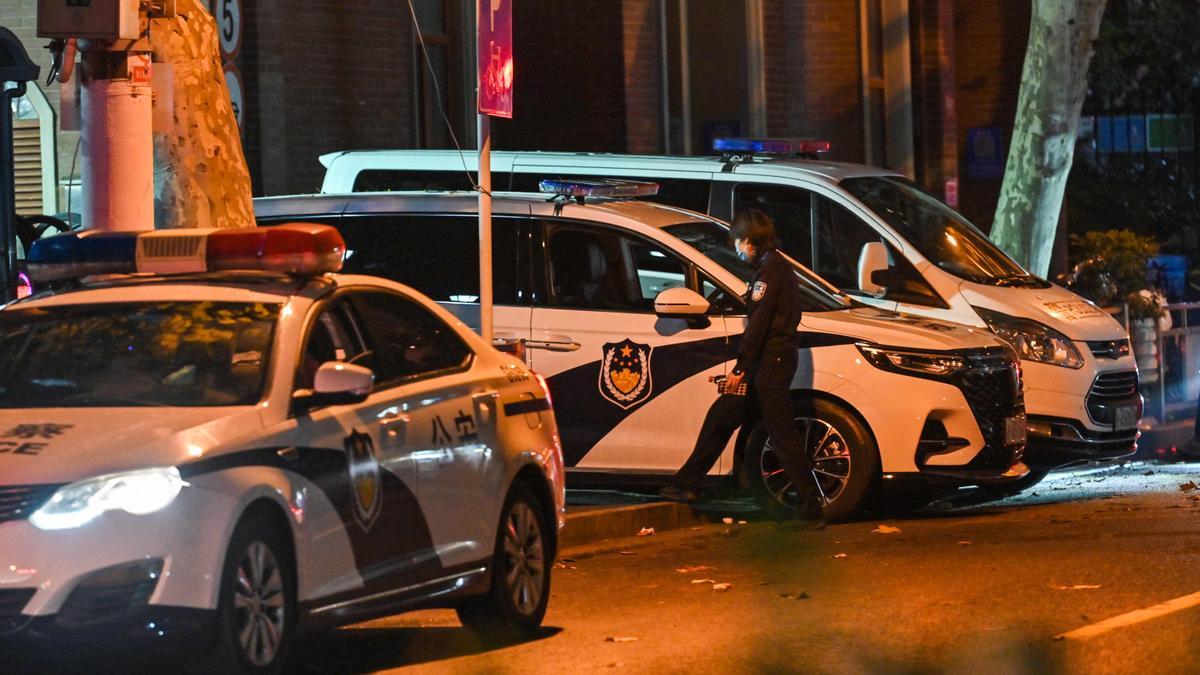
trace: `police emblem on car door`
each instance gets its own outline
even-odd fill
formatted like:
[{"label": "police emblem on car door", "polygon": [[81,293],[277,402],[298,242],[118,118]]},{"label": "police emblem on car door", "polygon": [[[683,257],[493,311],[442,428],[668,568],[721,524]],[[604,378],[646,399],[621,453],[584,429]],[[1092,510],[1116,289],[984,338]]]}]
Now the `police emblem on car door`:
[{"label": "police emblem on car door", "polygon": [[603,348],[603,357],[599,378],[599,385],[601,393],[606,399],[624,409],[628,409],[647,399],[652,393],[651,356],[653,349],[650,345],[635,342],[627,339],[617,343],[606,343]]},{"label": "police emblem on car door", "polygon": [[371,436],[355,430],[343,440],[347,456],[353,496],[352,504],[355,519],[364,532],[369,532],[382,508],[382,490],[380,468]]}]

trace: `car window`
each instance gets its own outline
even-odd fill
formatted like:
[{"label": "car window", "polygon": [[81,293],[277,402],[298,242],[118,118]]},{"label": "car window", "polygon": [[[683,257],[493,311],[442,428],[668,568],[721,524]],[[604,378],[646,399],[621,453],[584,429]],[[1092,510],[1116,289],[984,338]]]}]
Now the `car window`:
[{"label": "car window", "polygon": [[[477,217],[427,214],[395,214],[391,215],[347,216],[336,224],[348,247],[342,272],[378,276],[409,285],[434,300],[446,302],[479,302],[479,241]],[[521,282],[521,266],[518,257],[518,221],[498,217],[493,219],[493,295],[495,304],[510,305],[523,304],[519,296],[525,284]]]},{"label": "car window", "polygon": [[[454,190],[469,191],[474,190],[474,176],[463,170],[435,170],[364,169],[356,175],[352,189],[353,192],[422,191],[439,191]],[[502,189],[509,179],[506,173],[492,172],[493,188]]]},{"label": "car window", "polygon": [[552,293],[551,304],[558,307],[648,313],[654,313],[653,302],[658,293],[668,288],[686,286],[686,265],[672,253],[653,243],[605,231],[568,227],[555,227],[550,232],[547,249]]},{"label": "car window", "polygon": [[841,289],[850,292],[860,292],[858,281],[858,261],[865,243],[882,241],[882,237],[860,218],[841,205],[827,198],[817,196],[816,259],[811,269],[826,280]]},{"label": "car window", "polygon": [[347,313],[347,307],[344,300],[338,300],[320,310],[308,328],[305,345],[296,375],[295,389],[309,389],[313,387],[316,373],[320,366],[328,362],[350,362],[375,370],[376,366],[374,355],[366,349],[365,342],[356,325]]},{"label": "car window", "polygon": [[812,266],[812,226],[813,194],[807,190],[790,186],[769,184],[741,183],[734,189],[734,212],[750,208],[761,210],[774,221],[780,244],[780,248],[799,262],[808,267]]},{"label": "car window", "polygon": [[378,383],[387,384],[421,378],[457,370],[469,365],[473,353],[452,328],[430,311],[411,299],[396,294],[381,292],[357,292],[351,295],[352,301],[365,329],[378,365],[376,372]]},{"label": "car window", "polygon": [[709,314],[716,315],[738,315],[747,313],[744,302],[740,296],[727,290],[702,271],[698,275],[700,292],[710,303],[710,309]]},{"label": "car window", "polygon": [[280,304],[205,301],[113,303],[13,309],[0,312],[0,408],[252,405],[262,398]]}]

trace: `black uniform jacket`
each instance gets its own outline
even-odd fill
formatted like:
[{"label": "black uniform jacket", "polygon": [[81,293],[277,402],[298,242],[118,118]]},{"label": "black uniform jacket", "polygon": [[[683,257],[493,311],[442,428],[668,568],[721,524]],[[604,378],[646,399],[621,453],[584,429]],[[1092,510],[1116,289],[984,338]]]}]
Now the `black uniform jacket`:
[{"label": "black uniform jacket", "polygon": [[747,294],[748,308],[748,324],[740,345],[734,372],[753,372],[766,355],[782,355],[799,347],[799,336],[797,329],[802,313],[802,303],[800,282],[791,264],[777,251],[773,249],[760,254],[755,262],[755,274],[749,285]]}]

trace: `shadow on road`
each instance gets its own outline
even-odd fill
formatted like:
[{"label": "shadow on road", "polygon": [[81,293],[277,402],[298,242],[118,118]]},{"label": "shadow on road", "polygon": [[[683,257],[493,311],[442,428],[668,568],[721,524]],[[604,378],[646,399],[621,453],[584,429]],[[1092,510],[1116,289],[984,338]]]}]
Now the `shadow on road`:
[{"label": "shadow on road", "polygon": [[[335,675],[372,672],[434,662],[504,649],[514,644],[497,645],[488,643],[468,629],[460,627],[413,627],[377,628],[371,627],[336,630],[295,646],[287,672],[293,675],[306,675],[312,673]],[[564,630],[558,627],[542,627],[537,635],[529,640],[515,644],[525,644],[551,638]]]}]

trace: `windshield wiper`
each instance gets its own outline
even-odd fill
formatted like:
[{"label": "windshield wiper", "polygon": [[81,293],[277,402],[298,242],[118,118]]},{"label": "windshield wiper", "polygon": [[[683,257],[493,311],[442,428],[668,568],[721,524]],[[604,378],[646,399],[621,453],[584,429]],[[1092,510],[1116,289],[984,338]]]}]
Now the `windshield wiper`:
[{"label": "windshield wiper", "polygon": [[1036,283],[1034,276],[1027,273],[1021,273],[1017,274],[1011,274],[993,277],[988,281],[993,285],[1002,287],[1023,286],[1027,286],[1032,282]]}]

